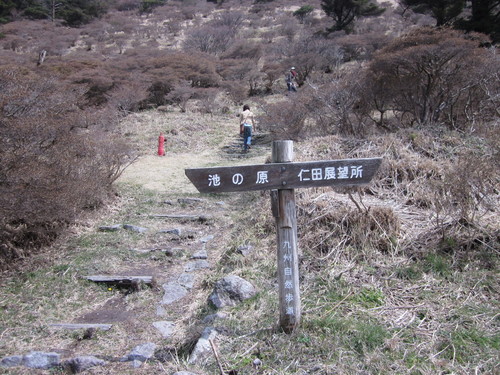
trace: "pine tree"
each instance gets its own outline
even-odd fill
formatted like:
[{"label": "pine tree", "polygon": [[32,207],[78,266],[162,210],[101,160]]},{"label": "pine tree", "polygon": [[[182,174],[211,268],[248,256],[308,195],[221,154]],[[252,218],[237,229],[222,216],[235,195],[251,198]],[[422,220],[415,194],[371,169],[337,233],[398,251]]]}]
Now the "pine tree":
[{"label": "pine tree", "polygon": [[463,30],[480,32],[490,35],[495,43],[500,41],[500,0],[472,0],[468,1],[462,0],[400,0],[400,5],[407,9],[410,9],[418,13],[430,13],[436,20],[436,26],[440,26],[449,24]]},{"label": "pine tree", "polygon": [[16,4],[11,0],[0,0],[0,24],[8,22],[11,15],[11,12],[16,9]]},{"label": "pine tree", "polygon": [[459,24],[467,30],[485,33],[490,35],[495,43],[496,42],[500,41],[500,0],[471,0],[471,18]]},{"label": "pine tree", "polygon": [[322,0],[321,6],[326,15],[334,19],[334,26],[328,30],[331,31],[338,31],[342,30],[349,31],[352,27],[353,22],[360,17],[377,16],[381,14],[385,11],[385,8],[380,8],[370,0]]}]

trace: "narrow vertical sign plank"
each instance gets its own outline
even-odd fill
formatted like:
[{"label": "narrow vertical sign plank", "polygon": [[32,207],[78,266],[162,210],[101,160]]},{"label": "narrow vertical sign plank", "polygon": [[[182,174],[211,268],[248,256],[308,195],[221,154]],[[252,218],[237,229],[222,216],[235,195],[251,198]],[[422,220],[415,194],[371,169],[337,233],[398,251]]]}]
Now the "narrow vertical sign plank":
[{"label": "narrow vertical sign plank", "polygon": [[[274,203],[276,207],[273,211],[277,213],[276,221],[277,233],[277,260],[279,292],[280,322],[280,327],[286,332],[290,333],[299,325],[301,316],[301,310],[299,281],[297,228],[295,198],[294,189],[278,189],[277,194],[277,198]],[[276,141],[273,145],[273,153],[272,158],[274,162],[280,163],[291,162],[293,158],[293,141]]]}]

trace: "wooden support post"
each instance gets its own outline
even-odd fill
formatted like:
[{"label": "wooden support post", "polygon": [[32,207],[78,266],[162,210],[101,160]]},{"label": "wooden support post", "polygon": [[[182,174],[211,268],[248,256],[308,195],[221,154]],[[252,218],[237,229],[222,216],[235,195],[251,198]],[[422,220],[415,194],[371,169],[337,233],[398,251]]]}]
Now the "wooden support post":
[{"label": "wooden support post", "polygon": [[[286,333],[290,333],[300,324],[301,310],[299,283],[298,257],[297,242],[297,225],[294,190],[285,188],[271,194],[271,198],[273,207],[273,212],[276,218],[277,234],[277,259],[279,290],[280,322],[280,326]],[[274,141],[272,151],[272,159],[273,163],[289,163],[293,161],[293,141]],[[282,166],[282,171],[286,172],[286,166]]]}]

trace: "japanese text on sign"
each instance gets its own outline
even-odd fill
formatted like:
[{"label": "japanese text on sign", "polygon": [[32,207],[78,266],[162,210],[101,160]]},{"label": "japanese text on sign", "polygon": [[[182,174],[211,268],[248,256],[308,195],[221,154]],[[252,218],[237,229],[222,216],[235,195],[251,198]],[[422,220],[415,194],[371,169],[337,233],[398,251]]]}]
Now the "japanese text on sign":
[{"label": "japanese text on sign", "polygon": [[308,169],[301,169],[298,175],[300,181],[316,181],[320,180],[343,179],[348,179],[363,178],[363,166],[350,166],[352,167],[344,166],[335,168],[335,167],[316,168]]},{"label": "japanese text on sign", "polygon": [[[363,166],[359,165],[360,166],[349,166],[329,167],[321,168],[301,169],[297,176],[299,181],[316,181],[342,179],[361,179],[363,176]],[[270,182],[269,180],[268,171],[257,171],[255,178],[255,184],[265,184]],[[221,176],[218,174],[210,174],[208,177],[208,186],[213,187],[221,186]],[[234,173],[231,178],[232,185],[241,185],[244,181],[244,176],[240,173]]]},{"label": "japanese text on sign", "polygon": [[[294,288],[293,277],[293,271],[291,263],[292,262],[291,245],[289,241],[284,241],[282,245],[282,249],[284,250],[283,259],[285,263],[285,267],[283,270],[285,279],[283,285],[284,285],[284,289],[288,290],[292,290]],[[294,293],[287,293],[283,296],[287,305],[286,308],[286,315],[295,315],[293,304],[294,298]]]}]

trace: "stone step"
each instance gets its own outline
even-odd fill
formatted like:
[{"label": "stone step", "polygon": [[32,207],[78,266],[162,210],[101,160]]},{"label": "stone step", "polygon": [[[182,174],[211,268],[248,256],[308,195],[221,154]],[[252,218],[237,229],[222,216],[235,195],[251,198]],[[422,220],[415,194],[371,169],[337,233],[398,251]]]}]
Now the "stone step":
[{"label": "stone step", "polygon": [[151,286],[153,283],[153,276],[134,276],[112,275],[93,275],[91,276],[84,276],[85,279],[98,283],[104,283],[110,285],[114,285],[120,287],[135,288],[139,288],[141,284],[145,284]]},{"label": "stone step", "polygon": [[149,216],[152,218],[168,219],[179,220],[196,221],[205,222],[210,219],[210,216],[204,215],[198,215],[178,214],[158,214]]},{"label": "stone step", "polygon": [[53,323],[48,325],[51,326],[49,327],[60,329],[74,330],[83,329],[92,329],[106,331],[110,330],[112,328],[112,324],[96,324],[84,323],[80,324],[74,323]]}]

